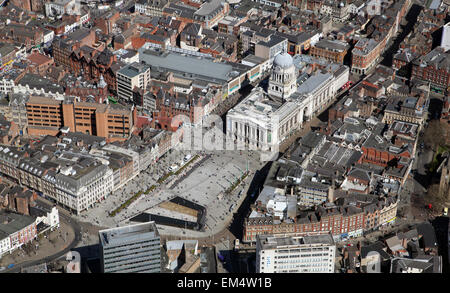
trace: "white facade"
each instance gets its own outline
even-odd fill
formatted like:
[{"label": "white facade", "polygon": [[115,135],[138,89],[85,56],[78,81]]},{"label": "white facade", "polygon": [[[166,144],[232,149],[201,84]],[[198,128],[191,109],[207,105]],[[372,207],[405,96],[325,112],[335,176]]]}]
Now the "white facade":
[{"label": "white facade", "polygon": [[445,51],[446,51],[450,50],[450,22],[443,26],[443,29],[441,41],[441,47],[443,47]]},{"label": "white facade", "polygon": [[327,71],[314,73],[297,87],[297,78],[296,69],[292,63],[292,57],[286,53],[281,53],[274,58],[273,69],[268,88],[268,93],[264,92],[262,88],[254,88],[246,98],[227,113],[226,130],[227,139],[237,144],[243,144],[258,149],[271,151],[287,138],[306,121],[310,120],[312,116],[324,110],[325,106],[334,99],[338,91],[349,79],[349,67],[342,65],[332,64]]},{"label": "white facade", "polygon": [[65,99],[65,96],[64,92],[62,93],[47,91],[43,88],[30,88],[29,85],[21,85],[19,84],[12,87],[12,92],[15,93],[27,94],[39,96],[53,97],[55,100],[59,100],[61,101]]},{"label": "white facade", "polygon": [[55,17],[60,16],[64,14],[73,15],[80,15],[80,4],[78,0],[54,0],[53,2],[49,2],[45,3],[45,12],[47,17]]},{"label": "white facade", "polygon": [[331,234],[323,234],[321,235],[308,235],[304,236],[284,235],[258,235],[256,243],[256,273],[334,273],[335,265],[336,247]]},{"label": "white facade", "polygon": [[49,44],[53,41],[55,34],[53,30],[49,30],[47,31],[46,31],[43,37],[43,40],[44,44]]},{"label": "white facade", "polygon": [[286,138],[288,134],[299,126],[300,122],[296,114],[297,110],[295,102],[282,102],[278,97],[271,97],[260,88],[255,88],[244,100],[227,113],[227,139],[233,141],[238,144],[246,144],[255,149],[274,151],[282,141]]},{"label": "white facade", "polygon": [[297,92],[302,95],[303,112],[301,114],[301,120],[309,120],[314,115],[322,111],[326,105],[334,99],[338,91],[349,79],[349,68],[346,66],[342,66],[333,73],[329,72],[321,73],[323,72],[318,72],[311,76],[303,83],[299,86]]},{"label": "white facade", "polygon": [[140,160],[139,166],[141,171],[146,170],[151,164],[155,163],[159,156],[159,148],[158,144],[156,144],[150,148],[146,149],[144,152],[140,153],[139,162]]},{"label": "white facade", "polygon": [[59,212],[57,208],[53,206],[51,212],[47,214],[46,222],[45,223],[51,227],[54,228],[59,228]]},{"label": "white facade", "polygon": [[[141,170],[140,169],[140,160],[139,153],[135,152],[135,151],[119,147],[118,146],[109,144],[103,147],[102,150],[107,152],[116,153],[120,154],[125,155],[131,158],[133,162],[133,174],[125,181],[121,183],[117,184],[115,184],[121,181],[117,179],[115,183],[113,179],[113,191],[117,190],[123,186],[139,174]],[[116,174],[120,174],[121,169],[118,169]],[[114,176],[115,178],[118,176]]]},{"label": "white facade", "polygon": [[39,217],[36,220],[36,224],[38,224],[42,222],[47,225],[51,227],[49,228],[52,230],[59,228],[60,223],[59,218],[59,212],[58,210],[54,205],[49,213],[48,211],[46,215],[47,216]]},{"label": "white facade", "polygon": [[35,87],[31,87],[27,84],[24,85],[20,84],[15,84],[14,79],[9,79],[6,77],[0,78],[0,93],[6,94],[11,93],[16,93],[33,95],[40,96],[45,96],[54,98],[55,100],[59,100],[61,101],[65,99],[65,95],[61,88],[62,93],[55,91],[56,92],[49,91],[44,87],[39,88]]},{"label": "white facade", "polygon": [[142,89],[146,89],[147,86],[150,81],[150,67],[139,63],[132,63],[121,69],[117,73],[117,89],[118,97],[122,99],[133,100],[133,91],[135,87]]},{"label": "white facade", "polygon": [[81,178],[72,178],[77,174],[73,174],[71,167],[66,167],[61,169],[61,172],[54,177],[44,176],[44,180],[48,181],[55,186],[56,194],[46,193],[44,195],[51,197],[59,203],[73,210],[78,213],[91,207],[95,203],[107,197],[113,190],[113,170],[101,164],[99,167],[92,170]]},{"label": "white facade", "polygon": [[14,82],[14,80],[10,79],[9,79],[4,78],[0,79],[0,93],[5,94],[9,94],[7,93],[13,92],[13,89],[15,85]]},{"label": "white facade", "polygon": [[80,22],[80,26],[81,25],[87,22],[88,20],[89,22],[89,12],[85,12],[84,14],[81,14],[79,24]]},{"label": "white facade", "polygon": [[274,59],[273,66],[273,70],[269,82],[268,93],[271,95],[282,98],[286,98],[292,95],[296,90],[296,80],[297,76],[295,66],[294,66],[292,57],[288,53],[284,52],[277,55]]},{"label": "white facade", "polygon": [[279,2],[267,0],[253,0],[253,1],[266,5],[278,8],[281,7],[281,3]]},{"label": "white facade", "polygon": [[6,252],[10,252],[11,248],[11,241],[9,235],[4,238],[5,239],[0,239],[0,259]]},{"label": "white facade", "polygon": [[162,16],[162,12],[163,8],[164,5],[160,5],[159,7],[150,5],[146,2],[144,3],[136,2],[135,5],[135,11],[148,16]]},{"label": "white facade", "polygon": [[354,2],[349,5],[349,12],[352,14],[358,14],[364,8],[366,3],[362,1],[359,3]]},{"label": "white facade", "polygon": [[321,32],[319,32],[317,33],[312,36],[311,35],[310,42],[310,46],[314,46],[317,42],[319,42],[320,39],[323,38],[323,33]]}]

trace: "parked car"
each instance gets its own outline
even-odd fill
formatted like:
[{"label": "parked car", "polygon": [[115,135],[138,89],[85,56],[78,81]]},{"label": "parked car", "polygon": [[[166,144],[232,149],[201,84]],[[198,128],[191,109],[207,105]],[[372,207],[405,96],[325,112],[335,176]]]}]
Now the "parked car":
[{"label": "parked car", "polygon": [[184,158],[183,161],[186,162],[187,162],[191,159],[192,155],[191,154],[187,154]]}]

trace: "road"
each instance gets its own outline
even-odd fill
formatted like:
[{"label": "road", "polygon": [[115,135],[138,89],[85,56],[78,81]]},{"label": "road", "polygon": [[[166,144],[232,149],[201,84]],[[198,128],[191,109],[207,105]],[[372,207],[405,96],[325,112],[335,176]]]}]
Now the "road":
[{"label": "road", "polygon": [[386,66],[391,67],[393,62],[393,56],[398,50],[401,44],[405,38],[413,29],[417,21],[418,16],[423,7],[413,3],[405,17],[407,22],[405,26],[400,25],[399,29],[399,33],[395,39],[389,42],[390,46],[385,51],[383,54],[383,60],[379,63]]},{"label": "road", "polygon": [[[67,211],[61,208],[58,208],[59,213],[60,221],[65,223],[71,226],[75,233],[75,237],[71,243],[64,249],[52,255],[39,260],[31,261],[27,261],[19,264],[15,264],[13,268],[5,270],[1,273],[20,273],[21,268],[35,265],[40,264],[44,262],[48,263],[53,261],[59,258],[77,246],[81,239],[81,227],[79,223],[70,217]],[[46,200],[38,197],[38,203],[42,206],[49,208],[53,205]]]}]

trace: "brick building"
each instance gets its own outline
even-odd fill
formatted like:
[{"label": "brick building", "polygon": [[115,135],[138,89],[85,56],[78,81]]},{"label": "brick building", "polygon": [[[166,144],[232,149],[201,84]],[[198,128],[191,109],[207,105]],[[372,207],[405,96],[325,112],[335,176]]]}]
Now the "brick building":
[{"label": "brick building", "polygon": [[379,59],[381,54],[384,49],[387,39],[385,35],[383,38],[377,40],[373,39],[362,38],[356,43],[354,48],[352,51],[352,73],[359,74],[364,74],[374,67]]},{"label": "brick building", "polygon": [[7,211],[0,211],[0,235],[1,243],[4,244],[3,240],[7,238],[7,247],[0,247],[1,256],[7,251],[11,252],[16,249],[29,242],[36,238],[37,234],[36,221],[35,217],[29,216]]},{"label": "brick building", "polygon": [[113,32],[113,28],[116,22],[120,17],[120,15],[119,11],[114,10],[110,10],[103,13],[94,18],[94,26],[95,26],[100,29],[105,34],[110,34]]},{"label": "brick building", "polygon": [[366,140],[361,147],[363,154],[359,161],[361,163],[368,163],[385,167],[391,165],[395,167],[402,167],[397,165],[400,165],[401,158],[410,158],[414,153],[413,145],[409,144],[406,144],[399,147],[392,144],[385,139],[378,135],[372,134]]},{"label": "brick building", "polygon": [[60,37],[54,39],[52,46],[53,50],[53,55],[56,65],[62,65],[68,68],[72,68],[71,59],[70,57],[73,51],[77,50],[84,46],[93,46],[96,42],[96,38],[95,31],[83,28],[81,28],[68,35]]},{"label": "brick building", "polygon": [[316,43],[315,45],[311,46],[310,54],[314,57],[319,57],[324,58],[335,63],[343,64],[344,58],[347,52],[350,47],[349,45],[343,42],[334,40],[328,40],[324,39]]},{"label": "brick building", "polygon": [[81,101],[88,101],[93,97],[96,103],[103,103],[107,100],[108,96],[107,84],[104,80],[101,74],[100,79],[96,86],[91,84],[88,86],[84,86],[84,84],[77,80],[76,82],[72,83],[66,83],[65,94],[68,96],[74,96],[79,97]]},{"label": "brick building", "polygon": [[436,48],[424,56],[422,56],[413,61],[412,66],[412,77],[421,80],[429,82],[432,89],[436,90],[442,93],[446,90],[450,90],[450,51],[445,52],[442,47],[436,47]]},{"label": "brick building", "polygon": [[64,127],[68,127],[70,132],[80,132],[98,136],[104,137],[109,141],[125,140],[131,135],[136,117],[136,110],[129,110],[119,105],[101,104],[77,101],[68,98],[64,101],[58,101],[48,98],[35,96],[30,98],[26,104],[28,124],[28,133],[31,135],[56,135]]},{"label": "brick building", "polygon": [[22,9],[29,11],[38,12],[42,12],[44,7],[44,1],[42,0],[11,0],[10,3]]},{"label": "brick building", "polygon": [[[172,131],[176,131],[181,123],[185,122],[194,124],[199,122],[203,115],[204,100],[198,97],[183,95],[172,95],[160,89],[156,96],[156,107],[157,111],[153,112],[154,124],[153,126],[158,129],[162,129]],[[181,115],[188,117],[189,121],[188,122],[176,117],[176,116]]]},{"label": "brick building", "polygon": [[[306,212],[299,215],[290,223],[286,222],[276,223],[274,217],[259,217],[249,218],[245,220],[244,225],[243,242],[252,242],[256,241],[256,236],[262,234],[273,234],[296,233],[300,235],[310,233],[331,232],[335,241],[352,237],[360,236],[367,231],[373,230],[392,221],[395,217],[397,213],[397,209],[398,199],[394,197],[390,197],[379,200],[375,200],[369,204],[357,203],[354,206],[345,204],[347,198],[342,198],[337,201],[337,206],[332,207],[318,206],[314,212]],[[361,194],[360,198],[364,197]]]},{"label": "brick building", "polygon": [[54,63],[53,59],[36,51],[34,51],[26,58],[29,62],[29,67],[26,68],[30,71],[30,72],[38,75],[45,76],[45,74],[50,66],[54,64]]},{"label": "brick building", "polygon": [[14,43],[19,43],[25,45],[27,49],[30,49],[31,47],[39,45],[44,42],[44,32],[40,27],[31,26],[20,24],[11,23],[0,30],[0,39],[7,42]]},{"label": "brick building", "polygon": [[84,79],[94,82],[99,82],[101,75],[108,86],[108,88],[111,92],[115,92],[117,87],[116,72],[121,66],[122,62],[118,61],[116,56],[106,48],[102,51],[95,50],[88,46],[84,46],[75,50],[68,56],[68,62],[70,70],[77,76],[83,76]]}]

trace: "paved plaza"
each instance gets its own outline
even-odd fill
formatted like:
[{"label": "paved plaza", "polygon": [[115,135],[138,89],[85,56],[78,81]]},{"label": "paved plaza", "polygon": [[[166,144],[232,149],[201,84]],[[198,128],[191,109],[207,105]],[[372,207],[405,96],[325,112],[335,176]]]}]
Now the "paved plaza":
[{"label": "paved plaza", "polygon": [[[167,154],[158,162],[142,172],[131,181],[94,207],[75,217],[82,222],[86,222],[105,227],[113,227],[126,225],[131,223],[129,219],[141,213],[145,212],[167,216],[169,210],[162,210],[159,204],[178,196],[199,204],[207,208],[205,232],[200,232],[165,226],[159,226],[160,234],[196,237],[207,237],[219,232],[227,227],[232,218],[233,214],[238,208],[247,194],[247,189],[255,171],[262,167],[259,153],[254,151],[219,151],[199,152],[174,150]],[[198,155],[197,159],[187,166],[180,174],[170,176],[161,186],[156,183],[159,178],[167,173],[172,162],[181,162],[184,157],[188,153],[193,156]],[[152,184],[159,185],[156,189],[148,194],[143,194],[125,209],[113,217],[109,217],[109,213],[137,192],[147,190]],[[226,196],[225,191],[245,173],[247,166],[250,173],[244,181],[230,194]]]},{"label": "paved plaza", "polygon": [[5,254],[0,260],[0,267],[5,267],[11,264],[20,264],[41,260],[54,254],[64,249],[72,242],[75,237],[74,231],[71,226],[62,221],[60,224],[60,228],[53,231],[45,232],[38,237],[38,239],[34,240],[28,244],[26,248],[22,247],[14,251],[10,254]]}]

